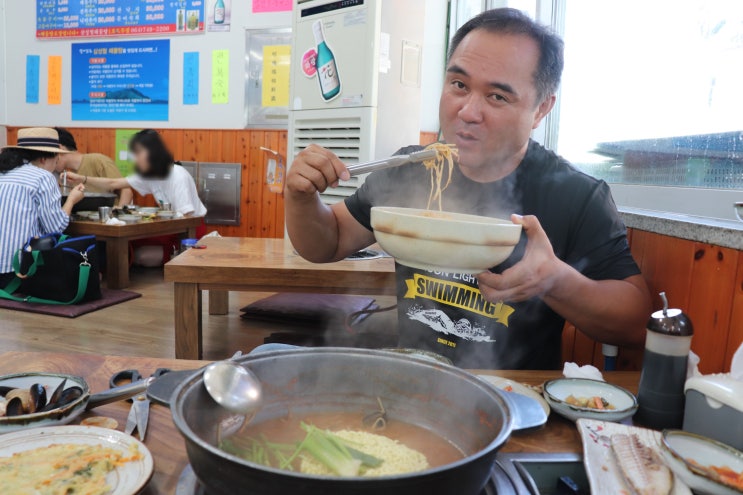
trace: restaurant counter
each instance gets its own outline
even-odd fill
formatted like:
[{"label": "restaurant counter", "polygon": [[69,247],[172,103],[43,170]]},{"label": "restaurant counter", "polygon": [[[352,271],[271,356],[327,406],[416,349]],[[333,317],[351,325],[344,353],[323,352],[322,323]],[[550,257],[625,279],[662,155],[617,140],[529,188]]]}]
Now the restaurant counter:
[{"label": "restaurant counter", "polygon": [[624,222],[627,228],[639,230],[672,237],[738,250],[743,250],[743,222],[667,212],[627,207],[619,207],[620,216]]}]

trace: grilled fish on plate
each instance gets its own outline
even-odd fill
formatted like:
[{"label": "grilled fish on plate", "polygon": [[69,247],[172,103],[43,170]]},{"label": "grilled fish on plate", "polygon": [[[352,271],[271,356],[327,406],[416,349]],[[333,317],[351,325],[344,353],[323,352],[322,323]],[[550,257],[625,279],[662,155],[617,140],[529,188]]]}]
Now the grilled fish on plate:
[{"label": "grilled fish on plate", "polygon": [[[591,488],[591,493],[613,495],[638,495],[653,494],[692,495],[691,489],[676,475],[662,468],[656,469],[656,460],[661,459],[660,432],[648,429],[604,421],[581,418],[576,422],[581,437],[584,455],[584,463]],[[624,462],[621,468],[617,458],[622,458]]]},{"label": "grilled fish on plate", "polygon": [[610,437],[611,447],[621,472],[626,482],[636,495],[669,495],[673,487],[673,477],[671,471],[663,462],[657,452],[643,443],[636,434],[615,434]]}]

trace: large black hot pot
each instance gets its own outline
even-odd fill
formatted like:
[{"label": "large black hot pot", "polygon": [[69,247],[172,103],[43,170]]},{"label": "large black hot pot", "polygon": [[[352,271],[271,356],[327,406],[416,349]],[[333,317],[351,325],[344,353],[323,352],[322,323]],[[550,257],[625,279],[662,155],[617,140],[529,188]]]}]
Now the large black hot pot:
[{"label": "large black hot pot", "polygon": [[384,478],[337,478],[313,476],[278,470],[251,463],[226,453],[216,447],[219,425],[234,424],[236,418],[213,401],[204,387],[201,374],[194,375],[175,390],[171,404],[175,424],[185,438],[188,456],[194,471],[210,495],[229,495],[240,493],[255,495],[405,495],[416,494],[439,495],[478,495],[489,478],[497,451],[508,438],[512,428],[512,416],[500,392],[471,374],[452,366],[384,351],[327,348],[307,350],[271,352],[243,358],[238,361],[249,367],[263,383],[264,407],[252,421],[257,422],[284,416],[329,412],[356,412],[377,409],[377,396],[384,402],[389,417],[423,427],[457,445],[467,455],[461,461],[420,472]]}]

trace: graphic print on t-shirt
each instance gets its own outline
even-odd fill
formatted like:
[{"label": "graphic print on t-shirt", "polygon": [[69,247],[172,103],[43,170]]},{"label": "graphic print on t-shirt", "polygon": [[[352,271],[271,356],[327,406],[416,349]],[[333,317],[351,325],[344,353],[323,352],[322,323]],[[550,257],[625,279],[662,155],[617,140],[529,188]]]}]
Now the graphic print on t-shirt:
[{"label": "graphic print on t-shirt", "polygon": [[495,339],[488,336],[484,328],[476,323],[474,324],[469,320],[465,318],[461,318],[455,322],[443,311],[438,309],[426,309],[422,306],[416,305],[408,309],[407,314],[409,319],[420,322],[428,326],[435,331],[447,335],[453,335],[463,339],[478,342],[495,342]]},{"label": "graphic print on t-shirt", "polygon": [[417,322],[440,334],[435,342],[455,349],[458,344],[455,339],[477,343],[496,343],[494,328],[495,323],[507,328],[510,316],[514,313],[514,308],[504,303],[492,303],[485,300],[477,287],[477,280],[473,275],[430,272],[423,273],[411,270],[404,278],[405,292],[401,309],[408,320]]}]

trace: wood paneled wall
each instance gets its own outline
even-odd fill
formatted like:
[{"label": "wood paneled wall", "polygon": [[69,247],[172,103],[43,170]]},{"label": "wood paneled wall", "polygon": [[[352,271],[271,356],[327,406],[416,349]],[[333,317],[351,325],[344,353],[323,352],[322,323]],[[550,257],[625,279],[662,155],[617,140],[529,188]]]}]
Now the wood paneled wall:
[{"label": "wood paneled wall", "polygon": [[[242,163],[241,225],[237,226],[212,226],[224,236],[249,237],[284,237],[284,196],[270,192],[265,184],[267,155],[260,150],[260,146],[279,151],[284,157],[287,151],[287,132],[283,130],[209,130],[163,129],[159,131],[177,159],[187,161]],[[113,157],[115,153],[115,129],[87,128],[70,128],[81,152],[98,152]],[[437,132],[421,132],[420,144],[429,144],[437,140]],[[17,128],[9,127],[7,131],[8,144],[16,143]],[[150,197],[143,202],[154,204]]]},{"label": "wood paneled wall", "polygon": [[[265,153],[260,150],[261,146],[279,151],[282,155],[286,155],[287,132],[282,130],[207,130],[165,129],[159,130],[177,160],[189,161],[242,163],[241,225],[237,226],[214,226],[223,236],[260,237],[284,237],[284,204],[282,195],[270,192],[265,184],[267,158]],[[81,152],[98,152],[114,157],[115,145],[115,129],[81,128],[69,128],[75,137]],[[17,128],[8,128],[8,143],[16,143]]]},{"label": "wood paneled wall", "polygon": [[[694,336],[692,340],[692,350],[700,356],[700,370],[704,373],[728,372],[732,356],[743,340],[743,252],[731,249],[638,230],[629,229],[629,239],[633,255],[649,285],[653,298],[653,306],[656,310],[662,307],[658,294],[665,290],[671,306],[683,309],[689,316],[694,326]],[[589,362],[601,368],[603,360],[601,346],[568,324],[563,337],[563,355],[568,359],[585,364]],[[641,365],[642,350],[620,349],[619,369],[639,369]]]}]

